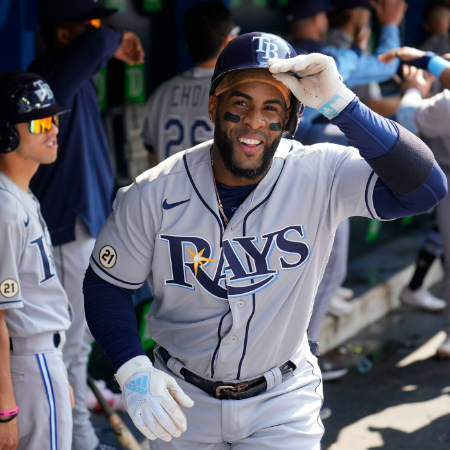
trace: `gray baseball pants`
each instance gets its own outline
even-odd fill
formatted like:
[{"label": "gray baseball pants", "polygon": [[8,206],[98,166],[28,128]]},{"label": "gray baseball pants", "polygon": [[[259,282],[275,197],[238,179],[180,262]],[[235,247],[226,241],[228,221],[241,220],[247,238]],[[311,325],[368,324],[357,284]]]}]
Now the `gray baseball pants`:
[{"label": "gray baseball pants", "polygon": [[64,362],[67,368],[69,381],[73,388],[75,400],[75,407],[73,411],[73,437],[72,450],[94,450],[98,445],[99,441],[90,420],[90,413],[86,405],[87,369],[88,356],[91,350],[90,344],[93,340],[87,326],[84,309],[84,297],[82,291],[82,285],[84,277],[95,242],[95,239],[90,236],[84,223],[77,217],[75,229],[76,241],[54,247],[53,253],[59,278],[68,296],[72,309],[73,314],[71,326],[67,332],[67,340],[63,354]]},{"label": "gray baseball pants", "polygon": [[345,279],[347,274],[349,240],[350,228],[350,220],[346,219],[337,228],[334,241],[329,260],[326,267],[323,277],[319,285],[314,304],[313,310],[308,329],[308,338],[314,341],[318,340],[321,324],[328,311],[330,302],[337,289],[341,286]]},{"label": "gray baseball pants", "polygon": [[175,377],[180,386],[195,402],[192,408],[183,410],[187,418],[187,432],[167,443],[161,440],[150,441],[152,450],[316,450],[320,450],[320,442],[325,431],[319,415],[323,399],[321,374],[316,357],[312,355],[307,344],[304,358],[292,376],[270,390],[252,398],[240,400],[219,400],[213,398],[198,388],[174,375],[162,361],[156,352],[155,367]]},{"label": "gray baseball pants", "polygon": [[65,336],[62,331],[60,345],[55,349],[53,337],[54,333],[47,333],[29,338],[11,338],[13,349],[10,354],[11,374],[15,398],[19,409],[18,419],[19,442],[17,450],[70,450],[72,438],[72,419],[67,372],[66,368],[63,362],[61,349],[64,344]]},{"label": "gray baseball pants", "polygon": [[[437,219],[442,242],[444,258],[444,272],[445,270],[444,285],[445,291],[444,298],[447,303],[446,311],[444,311],[446,323],[445,324],[445,331],[447,332],[447,336],[450,337],[450,193],[437,205]],[[440,165],[447,176],[447,181],[450,187],[450,167],[444,165]]]}]

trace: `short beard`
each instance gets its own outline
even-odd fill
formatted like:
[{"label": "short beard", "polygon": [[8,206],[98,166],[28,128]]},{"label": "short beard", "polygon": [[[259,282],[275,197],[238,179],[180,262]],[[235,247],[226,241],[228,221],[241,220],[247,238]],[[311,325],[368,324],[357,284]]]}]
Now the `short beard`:
[{"label": "short beard", "polygon": [[220,126],[220,120],[216,119],[216,123],[214,133],[214,141],[223,161],[225,168],[235,177],[240,179],[255,180],[265,175],[270,170],[274,155],[281,139],[281,135],[273,140],[270,144],[265,144],[260,166],[252,169],[246,169],[238,166],[234,159],[233,140],[229,139],[225,132]]}]

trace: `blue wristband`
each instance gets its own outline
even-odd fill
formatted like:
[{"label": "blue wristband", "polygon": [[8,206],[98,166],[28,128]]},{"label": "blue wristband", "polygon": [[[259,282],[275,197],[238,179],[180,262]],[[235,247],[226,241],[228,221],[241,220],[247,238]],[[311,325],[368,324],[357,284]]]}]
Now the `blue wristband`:
[{"label": "blue wristband", "polygon": [[450,67],[450,62],[441,57],[437,55],[435,55],[429,61],[427,70],[430,73],[434,76],[439,80],[440,77],[443,71],[448,67]]},{"label": "blue wristband", "polygon": [[428,72],[428,66],[430,61],[436,54],[432,52],[428,51],[427,51],[424,56],[410,60],[411,61],[405,61],[405,64],[416,67],[420,69],[427,70]]}]

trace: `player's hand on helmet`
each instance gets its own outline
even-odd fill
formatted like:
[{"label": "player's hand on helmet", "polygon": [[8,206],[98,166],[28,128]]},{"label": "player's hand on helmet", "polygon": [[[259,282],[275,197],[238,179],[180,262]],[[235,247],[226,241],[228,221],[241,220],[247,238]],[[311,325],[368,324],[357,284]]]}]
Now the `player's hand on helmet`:
[{"label": "player's hand on helmet", "polygon": [[144,63],[145,53],[142,47],[141,42],[138,36],[134,33],[130,31],[123,31],[123,37],[121,43],[116,51],[114,55],[115,58],[124,62],[131,65],[135,64],[139,64]]},{"label": "player's hand on helmet", "polygon": [[9,422],[0,424],[0,450],[16,450],[18,445],[18,433],[17,418],[16,418]]},{"label": "player's hand on helmet", "polygon": [[155,368],[147,357],[140,356],[134,358],[123,365],[116,374],[116,379],[121,386],[124,403],[131,418],[136,427],[150,440],[161,439],[168,442],[174,437],[178,437],[187,429],[186,418],[179,405],[186,407],[192,407],[194,403],[181,389],[174,378]]},{"label": "player's hand on helmet", "polygon": [[[271,59],[268,61],[269,69],[273,76],[291,90],[292,94],[301,102],[305,105],[315,109],[319,109],[323,114],[330,118],[335,117],[356,95],[344,85],[333,58],[319,53],[313,53],[308,55],[300,55],[290,59]],[[327,104],[335,98],[341,100],[337,103],[332,104],[331,108],[335,114],[328,114],[329,109]]]}]

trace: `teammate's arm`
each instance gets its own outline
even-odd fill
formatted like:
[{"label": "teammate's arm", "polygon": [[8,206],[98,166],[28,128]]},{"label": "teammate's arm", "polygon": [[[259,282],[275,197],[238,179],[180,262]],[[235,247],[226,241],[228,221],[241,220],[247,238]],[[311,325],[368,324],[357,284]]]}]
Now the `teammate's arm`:
[{"label": "teammate's arm", "polygon": [[[46,78],[48,80],[56,97],[66,98],[78,90],[80,86],[93,77],[107,62],[112,57],[117,54],[122,61],[126,55],[140,54],[133,43],[130,34],[134,36],[134,33],[122,31],[107,27],[102,27],[97,29],[89,29],[69,44],[65,46],[55,54],[54,67],[51,75]],[[30,66],[30,70],[33,70],[33,62]]]},{"label": "teammate's arm", "polygon": [[418,128],[419,132],[426,136],[433,137],[439,137],[448,136],[449,132],[450,116],[450,90],[446,90],[430,98],[421,100],[418,104],[414,112],[414,121]]},{"label": "teammate's arm", "polygon": [[427,50],[427,52],[413,48],[407,47],[403,47],[401,48],[393,49],[379,56],[380,61],[386,64],[388,64],[397,58],[401,61],[409,65],[411,65],[420,69],[426,70],[437,78],[445,88],[450,88],[450,61]]},{"label": "teammate's arm", "polygon": [[[0,411],[9,411],[14,409],[17,405],[15,399],[11,377],[10,364],[10,348],[9,335],[5,319],[6,310],[0,310]],[[17,417],[11,421],[6,423],[0,423],[0,450],[16,450],[18,443],[18,438]]]}]

